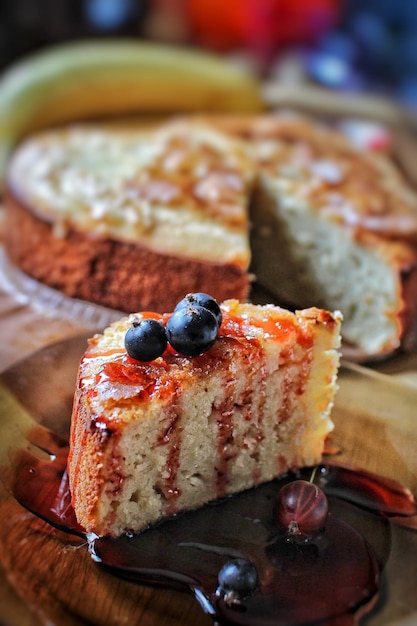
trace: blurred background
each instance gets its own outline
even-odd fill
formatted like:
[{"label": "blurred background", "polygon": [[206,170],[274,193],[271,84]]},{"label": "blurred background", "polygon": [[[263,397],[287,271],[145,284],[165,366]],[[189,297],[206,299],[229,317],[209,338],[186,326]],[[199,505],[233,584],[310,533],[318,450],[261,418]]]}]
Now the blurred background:
[{"label": "blurred background", "polygon": [[408,107],[417,108],[417,0],[11,0],[0,0],[0,69],[5,68],[14,60],[32,51],[53,43],[89,37],[115,37],[126,36],[197,47],[212,50],[246,63],[261,76],[290,81],[305,81],[346,92],[370,92],[393,98]]}]

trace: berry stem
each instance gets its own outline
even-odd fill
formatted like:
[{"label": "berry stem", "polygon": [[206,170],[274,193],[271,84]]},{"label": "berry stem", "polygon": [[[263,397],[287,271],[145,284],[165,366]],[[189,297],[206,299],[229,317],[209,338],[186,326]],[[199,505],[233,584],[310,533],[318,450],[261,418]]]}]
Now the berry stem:
[{"label": "berry stem", "polygon": [[315,466],[311,474],[309,481],[310,483],[314,483],[314,482],[318,467],[316,466]]}]

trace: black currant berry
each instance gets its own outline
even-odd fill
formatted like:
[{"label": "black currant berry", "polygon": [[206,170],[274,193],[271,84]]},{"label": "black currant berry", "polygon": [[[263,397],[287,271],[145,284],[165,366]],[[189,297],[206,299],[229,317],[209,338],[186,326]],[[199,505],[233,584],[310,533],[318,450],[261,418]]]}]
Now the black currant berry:
[{"label": "black currant berry", "polygon": [[226,563],[221,569],[218,575],[218,592],[224,594],[224,599],[226,603],[237,603],[241,600],[253,594],[259,583],[258,574],[254,565],[248,560],[241,558],[236,558]]},{"label": "black currant berry", "polygon": [[147,362],[151,361],[161,356],[164,352],[167,346],[167,338],[165,328],[162,323],[154,319],[142,319],[144,320],[134,321],[132,325],[126,333],[124,342],[126,350],[130,357],[136,360]]},{"label": "black currant berry", "polygon": [[195,356],[201,354],[209,349],[214,343],[218,335],[218,325],[215,316],[207,308],[197,305],[189,305],[187,308],[176,310],[169,319],[166,325],[166,332],[168,340],[172,347],[179,353],[185,356]]},{"label": "black currant berry", "polygon": [[327,498],[323,491],[313,483],[305,480],[297,480],[288,483],[280,489],[275,504],[275,517],[276,521],[282,530],[291,538],[303,541],[307,541],[312,538],[322,530],[326,521],[328,513],[328,503]]},{"label": "black currant berry", "polygon": [[197,293],[190,293],[185,296],[175,307],[174,312],[178,310],[182,310],[186,308],[190,305],[198,305],[203,307],[209,310],[215,317],[219,326],[221,325],[222,321],[222,313],[220,307],[215,299],[206,293],[199,292]]}]

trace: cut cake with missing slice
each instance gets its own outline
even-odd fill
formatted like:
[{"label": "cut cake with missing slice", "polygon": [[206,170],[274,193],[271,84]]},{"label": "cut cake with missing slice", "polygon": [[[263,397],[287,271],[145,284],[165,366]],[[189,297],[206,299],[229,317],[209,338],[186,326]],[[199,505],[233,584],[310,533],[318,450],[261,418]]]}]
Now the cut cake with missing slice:
[{"label": "cut cake with missing slice", "polygon": [[146,363],[134,360],[125,352],[124,337],[133,320],[151,316],[166,323],[170,315],[136,314],[114,323],[101,334],[93,337],[81,361],[72,417],[68,470],[73,504],[78,520],[87,531],[115,536],[128,532],[138,532],[160,519],[270,480],[286,471],[320,462],[325,438],[333,426],[330,415],[337,386],[341,315],[314,308],[293,313],[272,305],[259,306],[230,300],[221,305],[223,319],[217,340],[207,352],[195,357],[180,356],[169,344],[162,357]]},{"label": "cut cake with missing slice", "polygon": [[9,165],[5,195],[4,247],[9,261],[28,275],[70,296],[129,313],[137,310],[171,311],[185,290],[210,293],[219,301],[232,298],[255,301],[259,300],[259,286],[269,300],[292,309],[304,309],[312,306],[343,312],[344,354],[356,360],[378,359],[399,350],[413,352],[417,346],[417,195],[388,155],[359,150],[328,124],[283,111],[258,115],[186,116],[152,124],[149,128],[116,128],[103,125],[83,125],[43,131],[28,138],[17,148]]}]

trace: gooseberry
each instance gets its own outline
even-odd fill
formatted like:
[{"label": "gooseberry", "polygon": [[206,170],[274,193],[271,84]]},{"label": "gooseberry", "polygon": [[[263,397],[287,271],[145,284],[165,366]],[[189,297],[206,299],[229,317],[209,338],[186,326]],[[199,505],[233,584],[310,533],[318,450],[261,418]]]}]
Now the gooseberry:
[{"label": "gooseberry", "polygon": [[280,489],[275,502],[275,520],[278,525],[286,534],[290,538],[305,541],[310,540],[324,528],[328,513],[328,501],[326,496],[322,490],[312,482],[305,480],[296,480],[286,484]]}]

